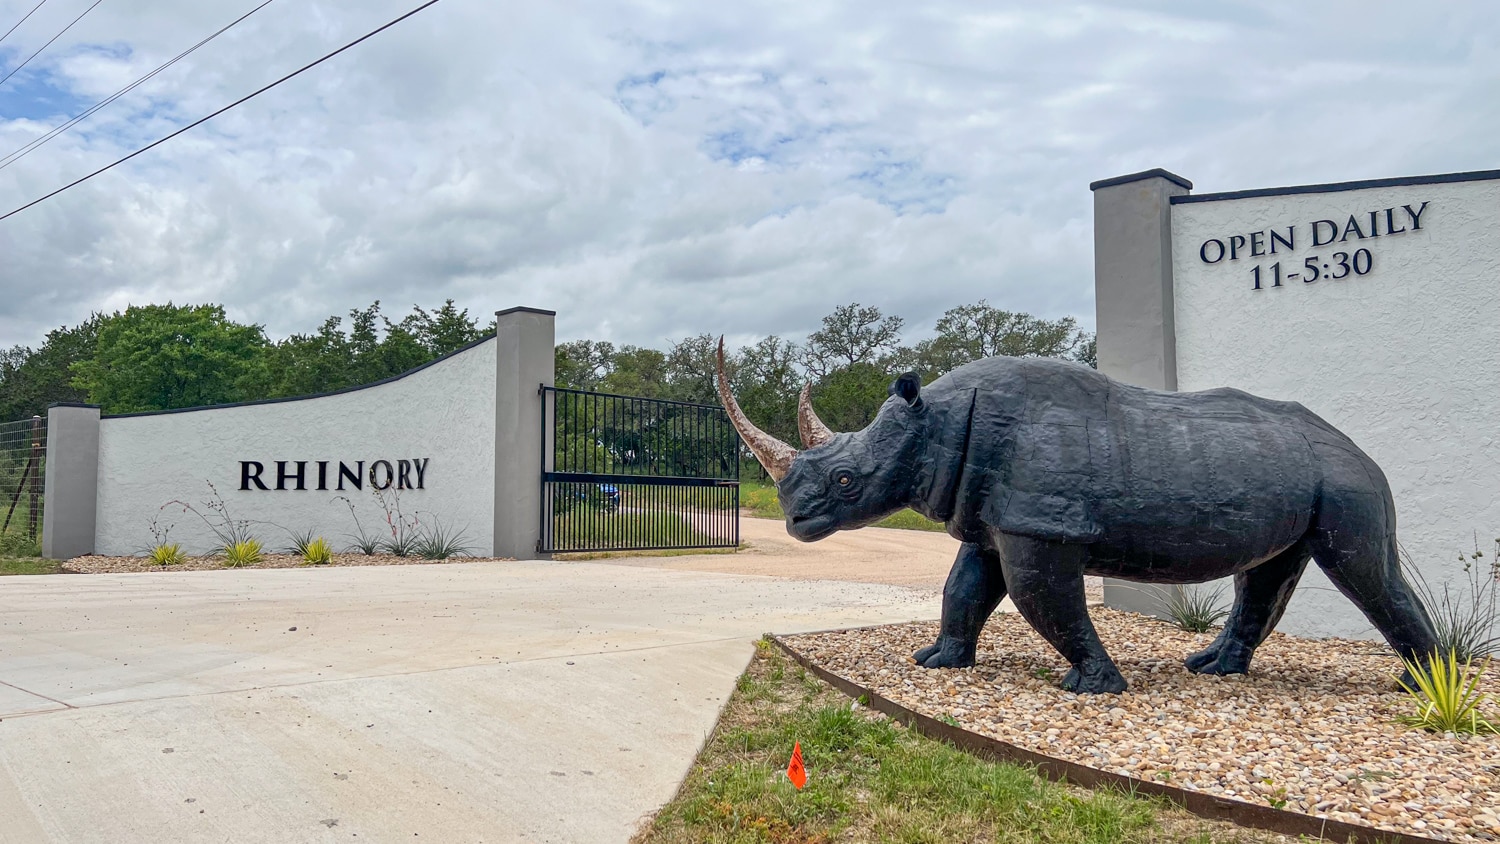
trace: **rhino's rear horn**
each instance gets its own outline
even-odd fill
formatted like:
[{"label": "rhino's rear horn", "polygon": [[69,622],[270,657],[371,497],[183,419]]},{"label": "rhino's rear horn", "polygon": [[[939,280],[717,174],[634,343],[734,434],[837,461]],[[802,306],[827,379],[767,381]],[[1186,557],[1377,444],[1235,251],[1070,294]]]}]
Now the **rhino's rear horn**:
[{"label": "rhino's rear horn", "polygon": [[797,418],[800,437],[805,448],[814,448],[825,444],[835,436],[835,432],[826,426],[817,415],[810,401],[810,392],[811,384],[807,384],[802,389],[799,396],[798,411]]},{"label": "rhino's rear horn", "polygon": [[732,394],[725,372],[724,345],[721,335],[717,350],[717,383],[720,399],[732,423],[742,439],[774,481],[778,482],[785,476],[798,452],[795,448],[766,433],[754,425],[743,412]]}]

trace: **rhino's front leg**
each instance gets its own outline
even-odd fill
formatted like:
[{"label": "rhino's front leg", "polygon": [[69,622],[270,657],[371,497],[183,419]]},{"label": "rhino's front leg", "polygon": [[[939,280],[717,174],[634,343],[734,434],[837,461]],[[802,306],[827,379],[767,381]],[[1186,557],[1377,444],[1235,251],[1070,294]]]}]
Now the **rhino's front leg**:
[{"label": "rhino's front leg", "polygon": [[978,639],[984,625],[1006,594],[1006,585],[998,556],[973,543],[963,543],[945,585],[940,633],[935,643],[914,653],[914,659],[920,665],[930,668],[960,668],[974,665]]},{"label": "rhino's front leg", "polygon": [[1046,541],[997,532],[996,539],[1005,580],[1017,609],[1032,627],[1073,665],[1061,684],[1063,690],[1080,693],[1120,693],[1127,689],[1126,681],[1103,647],[1088,613],[1083,577],[1088,550],[1086,545]]}]

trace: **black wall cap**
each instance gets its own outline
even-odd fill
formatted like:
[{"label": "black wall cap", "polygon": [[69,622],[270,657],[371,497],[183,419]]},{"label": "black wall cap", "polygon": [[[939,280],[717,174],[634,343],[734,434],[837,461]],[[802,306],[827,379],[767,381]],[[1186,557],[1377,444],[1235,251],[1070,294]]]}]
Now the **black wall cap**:
[{"label": "black wall cap", "polygon": [[496,312],[497,317],[519,312],[531,313],[549,316],[556,316],[556,312],[551,310],[540,309],[522,306],[519,306]]},{"label": "black wall cap", "polygon": [[1409,177],[1401,177],[1333,183],[1176,196],[1170,198],[1170,203],[1175,204],[1283,195],[1336,192],[1375,188],[1492,180],[1500,179],[1500,170],[1487,170]]},{"label": "black wall cap", "polygon": [[1101,180],[1093,182],[1089,185],[1091,192],[1103,188],[1151,178],[1164,178],[1177,184],[1186,189],[1191,190],[1194,185],[1188,180],[1162,168],[1157,168],[1149,170]]},{"label": "black wall cap", "polygon": [[76,402],[55,402],[48,405],[48,409],[62,407],[96,409],[100,409],[101,405]]}]

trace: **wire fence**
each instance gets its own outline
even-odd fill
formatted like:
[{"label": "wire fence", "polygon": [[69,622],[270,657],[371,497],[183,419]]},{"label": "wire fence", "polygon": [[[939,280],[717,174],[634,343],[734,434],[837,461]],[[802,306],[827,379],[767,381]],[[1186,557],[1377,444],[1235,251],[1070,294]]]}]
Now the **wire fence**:
[{"label": "wire fence", "polygon": [[44,502],[43,497],[47,431],[44,419],[38,415],[31,418],[0,424],[0,512],[4,521],[0,528],[0,548],[10,549],[19,543],[34,545],[40,535]]}]

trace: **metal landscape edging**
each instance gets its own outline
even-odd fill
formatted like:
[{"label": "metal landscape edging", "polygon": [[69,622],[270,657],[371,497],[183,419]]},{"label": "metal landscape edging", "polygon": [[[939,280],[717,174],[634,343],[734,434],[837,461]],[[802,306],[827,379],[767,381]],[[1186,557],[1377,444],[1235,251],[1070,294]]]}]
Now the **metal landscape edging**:
[{"label": "metal landscape edging", "polygon": [[1351,841],[1361,844],[1451,844],[1443,840],[1317,817],[1307,814],[1250,803],[1127,776],[1052,757],[964,729],[956,727],[910,709],[822,667],[787,643],[779,634],[770,634],[768,638],[800,665],[846,695],[928,737],[947,742],[960,749],[985,758],[1031,766],[1049,780],[1072,783],[1090,788],[1110,787],[1123,792],[1161,796],[1196,816],[1289,835],[1304,835],[1322,840]]}]

